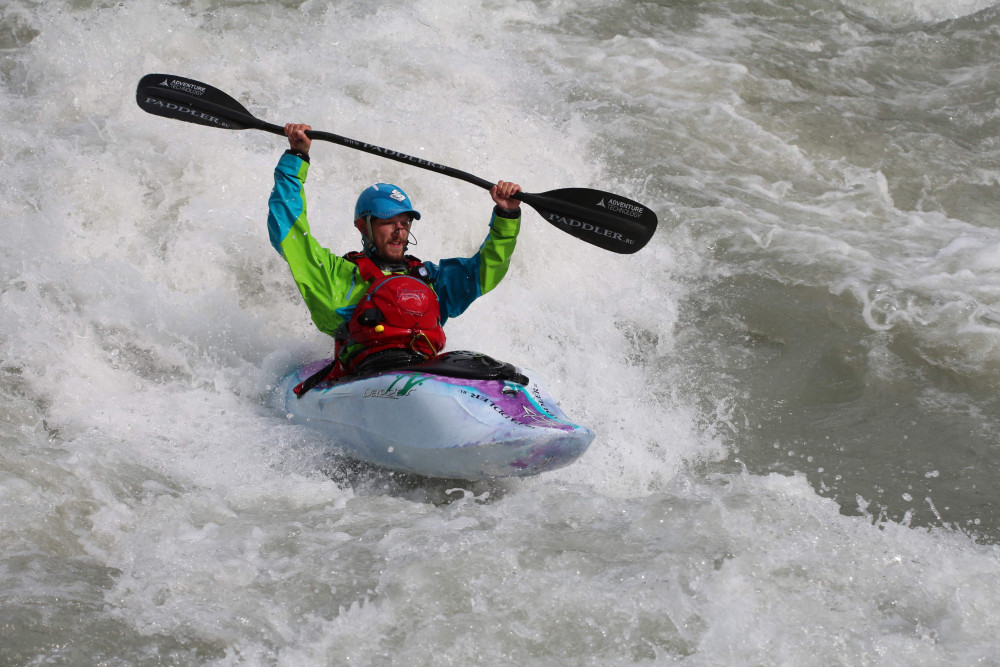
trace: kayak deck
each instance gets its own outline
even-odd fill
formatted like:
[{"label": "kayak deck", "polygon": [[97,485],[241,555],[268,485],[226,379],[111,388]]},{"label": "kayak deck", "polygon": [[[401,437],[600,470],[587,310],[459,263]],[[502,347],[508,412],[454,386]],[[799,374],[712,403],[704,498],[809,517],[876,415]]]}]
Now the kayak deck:
[{"label": "kayak deck", "polygon": [[[570,464],[582,455],[595,436],[593,430],[570,421],[544,386],[529,370],[505,375],[516,379],[480,379],[448,376],[421,370],[422,366],[383,371],[367,377],[318,384],[299,398],[291,390],[328,362],[322,360],[307,365],[285,378],[279,391],[279,400],[294,422],[305,424],[323,433],[346,456],[391,470],[429,477],[475,480],[534,475]],[[428,365],[426,370],[447,371],[438,359],[437,367]],[[449,353],[479,357],[474,353]],[[460,369],[455,374],[472,374]],[[463,358],[452,355],[452,362]]]}]

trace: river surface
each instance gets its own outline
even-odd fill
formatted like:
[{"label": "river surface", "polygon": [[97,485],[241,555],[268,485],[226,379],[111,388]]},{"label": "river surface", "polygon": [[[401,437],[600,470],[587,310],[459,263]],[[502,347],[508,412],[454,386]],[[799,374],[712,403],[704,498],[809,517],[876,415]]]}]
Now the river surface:
[{"label": "river surface", "polygon": [[[5,0],[0,12],[0,665],[1000,665],[1000,204],[1000,6],[985,0],[618,1],[364,0],[345,2]],[[264,228],[273,167],[287,143],[262,131],[223,131],[147,115],[135,103],[135,83],[151,71],[182,75],[220,87],[269,123],[299,122],[536,191],[591,186],[652,206],[661,219],[657,234],[639,254],[619,256],[569,237],[528,210],[509,275],[497,289],[447,325],[450,348],[479,350],[539,372],[570,416],[599,433],[588,452],[570,467],[525,480],[473,484],[410,479],[349,466],[321,438],[271,406],[271,388],[289,368],[328,353],[331,342],[316,330]],[[483,239],[492,202],[474,185],[319,141],[312,149],[308,208],[315,236],[341,254],[359,245],[350,221],[357,192],[375,180],[401,184],[422,213],[414,252],[425,259],[470,255]]]}]

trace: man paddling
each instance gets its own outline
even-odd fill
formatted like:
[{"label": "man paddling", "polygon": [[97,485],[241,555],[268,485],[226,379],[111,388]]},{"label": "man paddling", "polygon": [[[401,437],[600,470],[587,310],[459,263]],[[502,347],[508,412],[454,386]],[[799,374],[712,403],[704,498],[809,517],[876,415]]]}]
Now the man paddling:
[{"label": "man paddling", "polygon": [[421,217],[401,188],[383,182],[366,188],[357,199],[353,225],[362,234],[363,250],[339,257],[314,240],[307,221],[304,185],[307,176],[311,141],[305,132],[312,128],[305,124],[286,124],[285,131],[291,148],[282,155],[274,172],[275,184],[269,200],[268,230],[272,245],[286,260],[315,325],[336,340],[335,359],[326,376],[331,379],[368,370],[408,364],[435,356],[444,347],[443,323],[464,312],[475,299],[493,289],[506,275],[520,225],[520,202],[513,196],[522,189],[518,184],[500,181],[488,191],[495,205],[486,240],[472,257],[445,259],[439,263],[423,262],[406,254],[412,223]]}]

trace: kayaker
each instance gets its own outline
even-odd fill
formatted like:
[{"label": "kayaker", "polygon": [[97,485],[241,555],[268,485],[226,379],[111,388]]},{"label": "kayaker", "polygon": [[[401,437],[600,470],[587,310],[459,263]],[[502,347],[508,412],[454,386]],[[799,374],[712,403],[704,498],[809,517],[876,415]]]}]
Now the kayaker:
[{"label": "kayaker", "polygon": [[421,217],[401,187],[382,183],[365,188],[357,200],[353,224],[362,235],[362,251],[337,256],[314,240],[307,221],[304,185],[308,172],[311,141],[305,133],[310,125],[293,123],[284,126],[290,148],[281,156],[274,172],[275,183],[269,201],[268,228],[271,244],[286,260],[315,325],[336,340],[335,359],[326,376],[330,378],[419,361],[439,354],[445,341],[442,325],[450,318],[462,314],[475,299],[493,289],[507,273],[520,225],[520,201],[513,196],[522,189],[517,183],[500,181],[489,191],[494,204],[488,235],[480,248],[472,257],[444,259],[440,263],[424,262],[406,254],[413,222]]}]

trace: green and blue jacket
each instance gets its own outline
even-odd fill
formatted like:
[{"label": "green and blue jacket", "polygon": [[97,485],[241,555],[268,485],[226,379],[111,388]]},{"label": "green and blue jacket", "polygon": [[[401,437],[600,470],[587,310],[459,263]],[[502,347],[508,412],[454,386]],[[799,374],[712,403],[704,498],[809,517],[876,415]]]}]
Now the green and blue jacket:
[{"label": "green and blue jacket", "polygon": [[[279,160],[274,173],[275,184],[269,199],[268,231],[272,246],[284,257],[315,324],[323,332],[333,336],[342,323],[349,319],[351,310],[364,296],[370,284],[364,281],[355,264],[320,245],[312,235],[308,224],[304,185],[307,177],[309,162],[287,151]],[[429,274],[429,280],[439,300],[442,324],[449,318],[462,314],[475,299],[493,289],[507,273],[520,226],[520,218],[501,217],[495,208],[488,235],[479,249],[472,257],[444,259],[439,264],[424,262]]]}]

